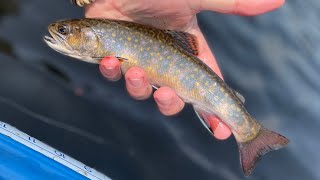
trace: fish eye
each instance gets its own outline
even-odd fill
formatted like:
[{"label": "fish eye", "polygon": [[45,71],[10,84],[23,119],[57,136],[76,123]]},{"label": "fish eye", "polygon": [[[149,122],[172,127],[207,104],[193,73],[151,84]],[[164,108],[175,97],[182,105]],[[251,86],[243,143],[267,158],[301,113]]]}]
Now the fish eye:
[{"label": "fish eye", "polygon": [[68,27],[65,25],[59,25],[58,28],[58,32],[63,35],[66,35],[68,32]]}]

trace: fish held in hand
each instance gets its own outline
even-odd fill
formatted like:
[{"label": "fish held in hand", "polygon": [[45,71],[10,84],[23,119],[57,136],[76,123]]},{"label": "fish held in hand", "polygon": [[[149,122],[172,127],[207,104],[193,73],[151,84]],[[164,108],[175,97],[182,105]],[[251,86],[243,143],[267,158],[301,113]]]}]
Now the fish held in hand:
[{"label": "fish held in hand", "polygon": [[279,134],[263,128],[246,110],[243,104],[245,99],[240,94],[233,90],[211,69],[199,59],[195,56],[198,55],[197,42],[195,36],[185,32],[159,29],[131,22],[117,20],[103,19],[76,19],[72,20],[59,21],[49,25],[48,29],[52,37],[48,36],[44,37],[45,42],[52,48],[60,53],[74,58],[92,63],[99,63],[101,59],[107,56],[116,56],[121,62],[121,69],[124,74],[130,67],[139,67],[143,69],[152,83],[157,87],[166,86],[174,89],[178,96],[186,102],[192,104],[199,118],[205,127],[211,131],[210,127],[200,115],[216,115],[230,128],[238,144],[242,168],[246,176],[250,175],[260,157],[270,151],[279,149],[287,145],[289,141],[287,138]]}]

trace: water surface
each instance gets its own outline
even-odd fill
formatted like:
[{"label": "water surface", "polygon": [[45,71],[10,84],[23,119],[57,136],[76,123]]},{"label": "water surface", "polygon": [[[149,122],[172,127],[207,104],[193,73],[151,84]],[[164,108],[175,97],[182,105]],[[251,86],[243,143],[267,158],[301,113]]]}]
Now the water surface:
[{"label": "water surface", "polygon": [[[47,34],[46,26],[51,22],[60,19],[82,17],[82,9],[71,6],[66,0],[46,1],[39,0],[19,1],[1,0],[0,5],[0,119],[10,124],[108,175],[114,179],[144,179],[148,180],[179,179],[244,179],[240,167],[237,146],[233,137],[226,141],[217,141],[203,128],[188,105],[182,113],[174,117],[164,117],[158,111],[152,99],[145,101],[135,101],[127,95],[123,81],[115,83],[108,82],[99,74],[97,65],[72,60],[49,49],[42,40],[42,36]],[[315,0],[305,1],[292,0],[279,10],[259,17],[245,17],[222,15],[206,12],[199,15],[199,22],[217,58],[228,84],[245,96],[247,109],[265,126],[283,134],[291,140],[290,146],[280,151],[266,155],[248,179],[320,179],[318,170],[320,166],[319,139],[320,98],[319,93],[320,86],[319,59],[320,36],[318,23],[320,2]]]}]

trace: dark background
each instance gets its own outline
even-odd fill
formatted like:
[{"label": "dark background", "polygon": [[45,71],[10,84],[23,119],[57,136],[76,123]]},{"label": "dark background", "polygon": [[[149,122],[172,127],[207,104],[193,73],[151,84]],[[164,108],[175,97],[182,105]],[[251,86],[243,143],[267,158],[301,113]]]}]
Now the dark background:
[{"label": "dark background", "polygon": [[[44,1],[40,0],[21,1],[17,0],[0,0],[0,120],[8,123],[46,143],[64,152],[115,179],[144,179],[148,180],[179,179],[228,179],[232,180],[245,179],[240,168],[237,146],[233,137],[225,141],[218,141],[212,137],[197,119],[191,108],[187,106],[184,111],[175,117],[165,117],[159,113],[152,99],[145,101],[135,101],[127,95],[123,80],[113,83],[106,81],[99,73],[98,66],[78,61],[72,60],[57,53],[47,47],[42,40],[43,35],[47,34],[47,25],[56,20],[83,16],[82,9],[72,6],[65,0]],[[242,17],[206,12],[199,15],[199,22],[217,58],[227,83],[246,97],[246,108],[266,127],[282,133],[292,141],[289,147],[265,156],[249,179],[298,179],[320,179],[319,127],[320,105],[319,88],[320,64],[319,60],[320,54],[320,26],[318,22],[320,17],[320,1],[316,0],[303,1],[291,0],[282,8],[274,12],[256,17]]]}]

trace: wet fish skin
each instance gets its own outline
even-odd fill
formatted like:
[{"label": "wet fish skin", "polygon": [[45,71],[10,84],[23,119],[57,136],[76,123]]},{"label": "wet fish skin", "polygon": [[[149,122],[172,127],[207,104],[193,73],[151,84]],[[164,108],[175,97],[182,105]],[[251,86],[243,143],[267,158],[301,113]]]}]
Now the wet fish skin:
[{"label": "wet fish skin", "polygon": [[[150,81],[159,86],[167,86],[173,88],[184,101],[191,103],[200,110],[217,114],[230,127],[237,138],[240,142],[244,142],[256,135],[260,128],[259,124],[251,118],[242,105],[240,101],[233,93],[223,80],[218,76],[200,60],[196,57],[178,48],[174,44],[174,39],[163,31],[150,27],[124,21],[87,19],[83,21],[69,22],[71,24],[67,27],[72,27],[73,34],[79,34],[79,37],[75,36],[70,37],[67,44],[73,45],[73,49],[80,49],[79,54],[85,54],[86,56],[99,57],[88,61],[98,63],[101,57],[110,56],[122,57],[129,60],[121,64],[121,69],[125,72],[132,67],[140,67],[144,69]],[[79,33],[80,28],[83,32],[87,34],[88,39],[83,39],[84,36]],[[57,29],[60,27],[53,27],[58,25],[52,25],[53,29]],[[88,47],[94,47],[92,50]]]},{"label": "wet fish skin", "polygon": [[[253,169],[256,162],[262,154],[268,151],[280,148],[286,145],[289,141],[283,136],[263,128],[246,110],[234,91],[213,71],[193,54],[197,54],[192,36],[184,33],[157,29],[131,22],[115,20],[101,19],[81,19],[75,20],[59,21],[49,26],[49,31],[53,38],[46,38],[46,42],[54,49],[66,55],[97,64],[103,57],[110,56],[114,56],[119,57],[123,60],[121,64],[121,70],[125,73],[130,67],[139,67],[143,69],[152,83],[159,87],[164,86],[171,87],[184,101],[193,105],[196,111],[200,111],[209,114],[215,114],[225,123],[230,127],[239,145],[239,149],[241,157],[241,161],[245,175],[249,175]],[[177,42],[177,37],[180,37],[181,42]],[[184,43],[184,39],[189,39],[185,42]]]}]

